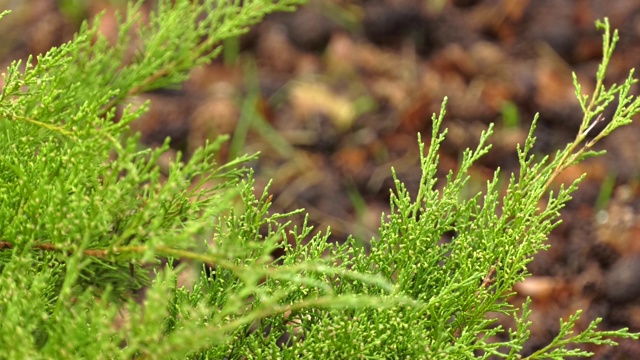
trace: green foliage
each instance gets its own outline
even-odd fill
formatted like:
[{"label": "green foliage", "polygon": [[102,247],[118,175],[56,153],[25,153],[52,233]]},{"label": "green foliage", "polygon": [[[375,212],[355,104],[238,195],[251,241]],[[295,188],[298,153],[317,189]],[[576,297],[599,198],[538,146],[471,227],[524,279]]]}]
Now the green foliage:
[{"label": "green foliage", "polygon": [[518,128],[520,124],[519,114],[517,107],[513,102],[509,101],[505,101],[501,107],[502,119],[503,125],[504,123],[505,128]]},{"label": "green foliage", "polygon": [[[216,56],[219,42],[237,35],[272,11],[290,10],[298,0],[202,1],[198,2],[162,0],[145,26],[140,21],[139,2],[129,6],[116,44],[111,44],[98,33],[99,19],[84,25],[74,40],[26,62],[15,62],[5,71],[0,108],[0,359],[74,358],[228,359],[247,358],[368,358],[517,358],[528,337],[528,303],[520,310],[506,303],[514,284],[528,276],[526,265],[535,253],[544,249],[546,236],[558,223],[558,212],[568,200],[577,183],[548,192],[554,178],[566,167],[592,155],[591,146],[639,112],[640,100],[628,95],[635,78],[608,88],[602,84],[617,36],[604,21],[605,54],[594,95],[583,97],[576,79],[576,91],[585,114],[577,139],[552,157],[533,158],[535,121],[525,145],[518,151],[521,169],[510,177],[507,194],[500,197],[497,172],[483,192],[463,200],[460,195],[469,178],[467,171],[490,147],[491,126],[481,137],[478,147],[466,151],[458,171],[449,173],[443,187],[436,186],[437,151],[447,132],[441,129],[446,105],[436,117],[428,147],[420,141],[422,177],[418,194],[410,194],[398,179],[388,215],[383,216],[379,237],[373,240],[368,254],[351,239],[342,245],[328,243],[328,232],[312,236],[310,226],[294,226],[286,220],[291,214],[269,215],[270,197],[266,192],[255,196],[251,172],[241,165],[254,157],[245,155],[222,165],[214,162],[219,141],[199,149],[186,163],[174,162],[167,177],[162,176],[156,162],[169,145],[153,150],[139,150],[136,136],[127,136],[128,124],[146,109],[127,107],[116,123],[114,106],[133,94],[176,84],[185,78],[189,69]],[[572,333],[578,314],[563,323],[555,341],[527,358],[534,359],[589,355],[568,346],[583,343],[615,345],[611,337],[638,338],[625,329],[602,332],[595,329],[599,319],[579,335]],[[603,111],[617,97],[616,113],[601,133],[583,143]],[[515,317],[517,328],[507,330],[495,325],[495,312]],[[197,268],[193,286],[178,285],[178,275]],[[271,254],[280,247],[287,252],[282,258],[272,259]],[[494,336],[506,333],[510,339],[498,343]],[[144,289],[144,300],[136,301],[136,294]],[[147,272],[150,265],[157,273],[150,279]],[[140,38],[130,38],[135,27]]]}]

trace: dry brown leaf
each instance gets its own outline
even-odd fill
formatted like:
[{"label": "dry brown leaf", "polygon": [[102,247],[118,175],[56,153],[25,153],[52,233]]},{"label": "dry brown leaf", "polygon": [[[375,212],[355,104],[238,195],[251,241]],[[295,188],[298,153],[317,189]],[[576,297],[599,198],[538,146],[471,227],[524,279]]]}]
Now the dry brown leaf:
[{"label": "dry brown leaf", "polygon": [[357,113],[352,101],[342,96],[333,93],[329,87],[324,84],[318,83],[300,82],[294,84],[290,91],[290,103],[296,113],[305,118],[311,117],[314,114],[320,113],[329,117],[332,122],[338,129],[343,130],[348,129],[352,124],[356,117]]}]

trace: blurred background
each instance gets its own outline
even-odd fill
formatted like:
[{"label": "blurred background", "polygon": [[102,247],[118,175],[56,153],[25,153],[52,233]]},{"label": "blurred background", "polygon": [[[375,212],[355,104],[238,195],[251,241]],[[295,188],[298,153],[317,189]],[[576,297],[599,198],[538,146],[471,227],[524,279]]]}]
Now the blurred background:
[{"label": "blurred background", "polygon": [[[595,29],[594,20],[607,16],[622,36],[608,72],[608,81],[620,83],[640,62],[640,2],[624,0],[520,0],[312,0],[296,12],[273,14],[242,37],[225,42],[222,54],[213,63],[194,69],[191,78],[180,87],[155,91],[127,100],[133,102],[151,100],[151,110],[133,126],[147,146],[158,146],[169,135],[173,152],[180,151],[188,155],[207,140],[225,134],[232,136],[220,155],[220,161],[245,153],[261,152],[260,160],[250,164],[256,175],[258,193],[272,178],[273,212],[305,208],[317,230],[324,231],[330,226],[333,241],[344,241],[350,233],[365,248],[376,235],[382,212],[388,213],[392,168],[414,193],[420,178],[417,132],[427,140],[431,133],[431,115],[438,111],[444,96],[450,97],[444,126],[450,130],[441,152],[441,175],[456,169],[462,150],[476,145],[481,131],[490,123],[496,124],[492,151],[474,167],[468,194],[479,192],[498,166],[506,177],[517,169],[516,144],[523,142],[535,113],[540,112],[535,153],[550,153],[573,139],[583,116],[574,94],[571,72],[575,71],[586,93],[591,93],[602,51],[601,33]],[[603,317],[602,329],[627,327],[640,332],[640,185],[640,125],[635,123],[610,136],[598,146],[609,154],[568,169],[557,182],[569,182],[586,172],[588,176],[562,214],[563,223],[549,237],[550,250],[539,254],[528,268],[534,275],[514,289],[519,293],[512,301],[519,305],[527,295],[533,298],[532,339],[524,354],[544,345],[558,332],[558,319],[584,308],[582,327],[596,317]],[[0,66],[4,69],[13,60],[46,52],[49,48],[70,40],[82,21],[104,11],[101,33],[110,38],[116,35],[115,11],[124,9],[124,1],[42,0],[0,0],[0,10],[9,9],[13,12],[0,21]],[[640,343],[624,340],[618,348],[594,350],[598,359],[640,359]],[[146,2],[145,12],[153,8],[153,1]]]}]

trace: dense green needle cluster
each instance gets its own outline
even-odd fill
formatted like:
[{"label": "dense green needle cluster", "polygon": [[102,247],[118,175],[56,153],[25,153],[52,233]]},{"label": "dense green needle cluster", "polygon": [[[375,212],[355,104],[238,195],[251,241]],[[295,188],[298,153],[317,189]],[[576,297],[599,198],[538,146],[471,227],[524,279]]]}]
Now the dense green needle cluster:
[{"label": "dense green needle cluster", "polygon": [[[254,195],[251,171],[242,165],[254,157],[246,156],[218,165],[214,157],[223,139],[197,150],[186,162],[175,161],[166,177],[159,171],[158,159],[168,148],[168,143],[156,150],[140,149],[136,136],[128,136],[128,125],[146,110],[127,106],[115,122],[115,107],[132,95],[180,83],[192,68],[218,55],[220,41],[240,34],[270,12],[291,10],[300,0],[190,1],[160,0],[147,23],[141,21],[138,1],[121,18],[117,43],[111,45],[98,31],[100,19],[84,25],[74,40],[26,62],[15,61],[4,73],[0,104],[0,359],[77,358],[167,359],[316,358],[367,358],[450,359],[501,357],[516,360],[529,335],[528,303],[520,310],[506,303],[514,284],[528,276],[526,266],[534,254],[546,248],[545,241],[579,181],[550,192],[552,181],[563,169],[593,154],[589,148],[640,111],[640,100],[628,94],[636,80],[631,75],[623,85],[604,86],[605,71],[618,37],[610,32],[608,22],[598,23],[604,31],[604,57],[594,94],[583,96],[576,78],[576,91],[585,117],[575,141],[553,155],[539,159],[530,154],[534,141],[535,120],[525,144],[519,149],[520,173],[510,175],[505,195],[501,195],[498,171],[483,191],[469,198],[462,198],[471,165],[490,149],[491,126],[481,137],[477,148],[465,151],[459,170],[448,175],[444,186],[435,187],[439,146],[447,132],[441,129],[447,103],[433,119],[433,133],[426,145],[420,140],[422,177],[418,193],[412,194],[397,180],[389,214],[383,215],[379,236],[372,240],[370,253],[355,245],[353,239],[339,245],[328,243],[328,233],[313,235],[310,226],[294,227],[286,220],[291,214],[269,215],[270,195]],[[553,342],[528,358],[535,359],[590,355],[573,346],[582,343],[614,345],[612,337],[639,337],[626,331],[597,331],[597,321],[581,333],[572,333],[578,315],[560,323],[561,331]],[[610,103],[618,108],[603,130],[585,143],[586,137]],[[504,329],[494,323],[496,312],[515,318],[516,329]],[[192,286],[177,285],[178,273],[199,268]],[[277,261],[270,256],[277,247],[286,251]],[[156,267],[156,274],[150,278],[148,267]]]}]

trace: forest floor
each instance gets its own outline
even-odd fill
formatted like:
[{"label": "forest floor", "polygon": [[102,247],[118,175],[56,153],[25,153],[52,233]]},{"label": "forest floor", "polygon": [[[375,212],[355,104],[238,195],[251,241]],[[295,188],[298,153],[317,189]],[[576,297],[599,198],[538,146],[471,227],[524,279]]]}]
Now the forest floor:
[{"label": "forest floor", "polygon": [[[149,146],[159,145],[166,136],[172,136],[172,147],[188,154],[205,141],[223,133],[233,136],[220,158],[261,151],[260,159],[252,165],[256,175],[258,191],[272,179],[273,209],[276,213],[305,207],[313,224],[322,231],[330,226],[334,241],[343,241],[351,233],[364,247],[376,234],[382,212],[388,213],[392,166],[409,190],[416,190],[420,176],[417,132],[430,137],[432,114],[438,111],[444,96],[449,98],[445,123],[450,132],[441,152],[441,174],[455,168],[464,148],[476,146],[480,132],[495,122],[494,149],[473,168],[475,191],[500,167],[504,177],[517,169],[516,145],[524,140],[535,113],[539,113],[536,152],[549,154],[575,138],[582,116],[572,85],[571,71],[575,71],[587,94],[593,88],[597,68],[602,56],[602,37],[593,22],[606,16],[622,37],[610,65],[608,80],[619,84],[640,61],[640,2],[621,0],[604,1],[400,0],[313,0],[295,13],[273,14],[240,39],[227,42],[221,56],[211,64],[196,69],[182,88],[162,90],[141,97],[152,100],[150,112],[134,125]],[[601,329],[627,327],[640,332],[640,123],[634,123],[606,139],[599,145],[609,153],[566,170],[557,182],[570,182],[584,173],[588,175],[562,214],[562,223],[549,237],[550,250],[540,253],[529,266],[532,276],[517,286],[516,304],[528,296],[533,299],[532,338],[524,355],[549,342],[559,329],[559,320],[582,308],[585,312],[580,327],[597,317],[602,317]],[[60,7],[54,0],[0,1],[0,8],[12,8],[15,13],[0,21],[0,65],[7,66],[8,61],[40,53],[71,38],[81,20],[107,8],[102,28],[107,37],[115,35],[114,8],[105,1],[87,1],[85,6]],[[640,342],[622,341],[618,348],[594,349],[596,359],[640,359]]]}]

